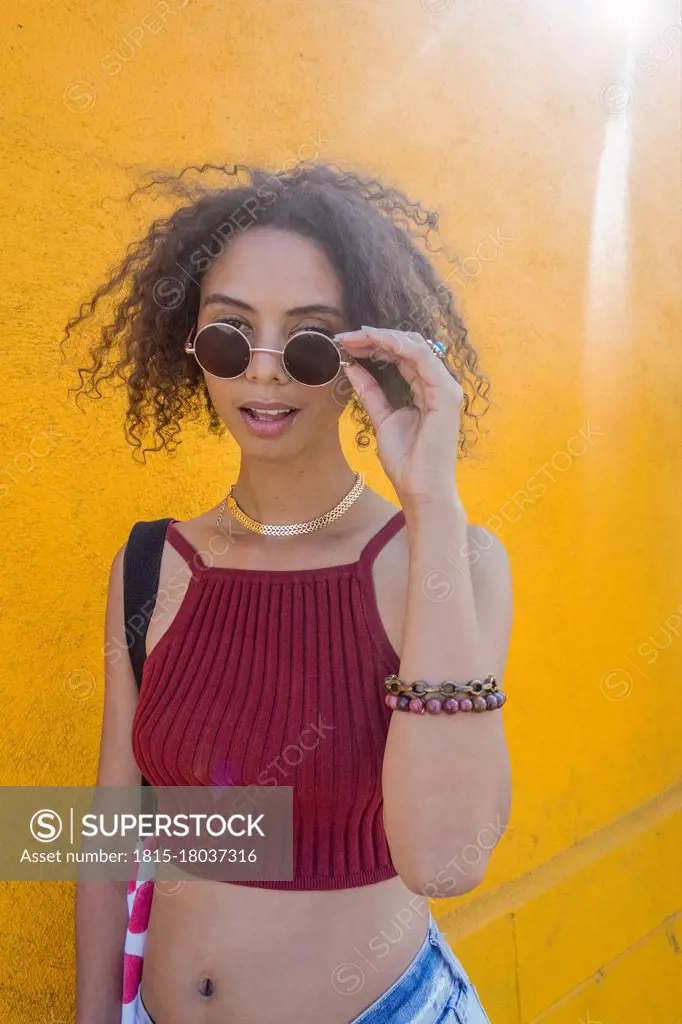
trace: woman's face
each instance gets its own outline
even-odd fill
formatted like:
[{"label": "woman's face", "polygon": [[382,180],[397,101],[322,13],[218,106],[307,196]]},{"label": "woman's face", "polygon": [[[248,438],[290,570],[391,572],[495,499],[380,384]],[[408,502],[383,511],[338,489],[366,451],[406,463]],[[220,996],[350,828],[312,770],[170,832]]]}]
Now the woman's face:
[{"label": "woman's face", "polygon": [[[243,232],[210,267],[202,280],[198,328],[220,320],[239,328],[254,346],[282,350],[289,336],[304,328],[334,333],[348,329],[343,311],[341,283],[323,251],[315,242],[295,233],[267,227],[255,227]],[[310,388],[288,377],[278,353],[257,351],[243,376],[226,380],[204,373],[207,388],[217,412],[245,454],[257,457],[290,460],[305,450],[329,440],[352,390],[342,371],[332,384]],[[263,429],[245,409],[275,402],[275,407],[296,409],[273,431],[271,418]]]}]

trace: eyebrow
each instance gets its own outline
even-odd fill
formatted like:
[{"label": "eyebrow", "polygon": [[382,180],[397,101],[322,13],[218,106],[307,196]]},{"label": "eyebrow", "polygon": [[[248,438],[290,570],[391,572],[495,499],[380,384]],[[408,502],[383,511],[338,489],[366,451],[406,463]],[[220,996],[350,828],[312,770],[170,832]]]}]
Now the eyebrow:
[{"label": "eyebrow", "polygon": [[[214,292],[205,297],[201,304],[202,308],[212,304],[231,305],[250,313],[255,314],[257,313],[256,309],[247,303],[223,293],[218,292]],[[318,313],[330,314],[342,318],[343,314],[341,310],[334,306],[323,304],[311,304],[292,308],[286,311],[286,316],[296,316],[313,314]]]}]

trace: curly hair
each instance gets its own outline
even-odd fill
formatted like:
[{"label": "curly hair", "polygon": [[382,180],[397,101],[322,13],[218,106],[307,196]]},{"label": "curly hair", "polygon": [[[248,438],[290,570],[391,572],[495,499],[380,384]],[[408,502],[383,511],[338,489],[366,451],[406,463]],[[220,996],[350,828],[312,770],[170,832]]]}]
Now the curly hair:
[{"label": "curly hair", "polygon": [[[88,348],[89,365],[77,369],[81,384],[68,392],[101,398],[100,383],[115,377],[127,388],[128,404],[123,432],[134,453],[161,450],[175,451],[182,416],[196,419],[207,412],[209,432],[220,435],[226,430],[211,401],[200,367],[184,353],[184,344],[199,311],[201,277],[235,236],[252,226],[272,226],[297,233],[320,244],[340,278],[350,331],[364,324],[416,332],[441,340],[447,347],[447,366],[459,379],[464,395],[458,446],[460,454],[468,455],[479,428],[476,401],[487,411],[490,382],[482,372],[450,290],[415,242],[420,237],[429,253],[438,252],[427,245],[429,233],[438,229],[438,214],[408,199],[403,192],[333,164],[305,160],[285,171],[272,172],[246,164],[187,166],[176,175],[162,173],[129,194],[128,201],[140,192],[182,200],[168,217],[155,219],[142,239],[129,245],[124,258],[66,325],[61,351],[76,327],[94,315],[101,300],[113,300],[113,320],[102,327],[98,340]],[[394,410],[412,403],[412,393],[394,363],[371,358],[358,360],[380,384]],[[354,391],[349,400],[351,417],[357,426],[355,445],[366,448],[374,434],[372,423]],[[152,426],[155,446],[142,449],[142,435]],[[210,186],[203,174],[220,174],[220,187]]]}]

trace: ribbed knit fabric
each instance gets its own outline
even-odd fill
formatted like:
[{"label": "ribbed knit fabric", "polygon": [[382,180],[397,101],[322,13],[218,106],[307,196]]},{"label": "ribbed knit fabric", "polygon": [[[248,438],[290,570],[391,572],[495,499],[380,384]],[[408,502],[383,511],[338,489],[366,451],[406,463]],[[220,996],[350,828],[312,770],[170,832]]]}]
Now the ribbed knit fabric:
[{"label": "ribbed knit fabric", "polygon": [[399,659],[385,632],[378,610],[371,567],[378,552],[405,523],[400,509],[366,544],[357,562],[314,569],[264,571],[209,566],[171,521],[165,537],[187,561],[191,571],[182,603],[171,624],[147,657],[132,732],[133,753],[142,772],[152,785],[280,785],[293,787],[294,877],[291,881],[229,883],[277,889],[340,889],[372,883],[395,876],[383,827],[381,777],[383,755],[391,712],[384,703],[383,677],[399,669]]}]

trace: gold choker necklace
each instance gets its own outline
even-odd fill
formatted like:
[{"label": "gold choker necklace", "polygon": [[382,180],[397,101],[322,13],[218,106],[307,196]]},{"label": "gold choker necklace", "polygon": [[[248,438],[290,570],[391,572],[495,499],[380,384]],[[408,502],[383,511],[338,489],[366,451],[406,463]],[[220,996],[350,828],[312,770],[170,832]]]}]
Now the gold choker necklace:
[{"label": "gold choker necklace", "polygon": [[261,535],[272,536],[287,536],[307,533],[318,529],[337,519],[346,512],[363,491],[366,482],[358,471],[353,486],[337,505],[326,513],[307,522],[295,524],[284,524],[268,525],[261,523],[247,515],[237,502],[233,494],[234,483],[230,488],[221,505],[216,525],[220,525],[227,504],[234,518],[251,531]]}]

